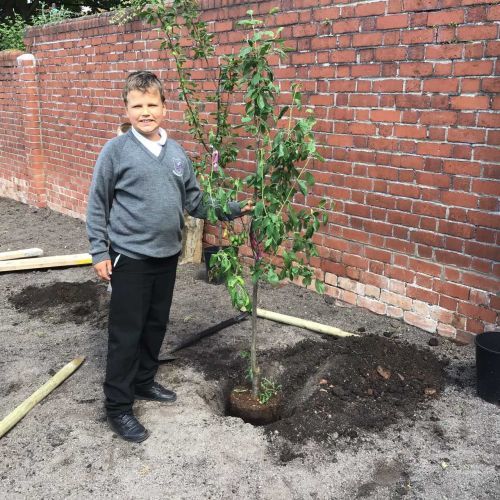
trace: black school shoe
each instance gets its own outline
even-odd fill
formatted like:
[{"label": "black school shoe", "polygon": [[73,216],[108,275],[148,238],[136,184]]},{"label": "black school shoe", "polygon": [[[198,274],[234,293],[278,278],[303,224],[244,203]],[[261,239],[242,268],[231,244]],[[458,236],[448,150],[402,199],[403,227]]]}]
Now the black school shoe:
[{"label": "black school shoe", "polygon": [[112,431],[124,440],[138,443],[147,439],[150,434],[136,418],[133,414],[127,413],[123,413],[115,416],[108,416],[107,419],[108,424]]},{"label": "black school shoe", "polygon": [[141,400],[158,401],[156,402],[169,403],[174,402],[177,398],[176,393],[164,387],[158,383],[154,382],[150,388],[146,389],[136,389],[135,394],[135,398]]}]

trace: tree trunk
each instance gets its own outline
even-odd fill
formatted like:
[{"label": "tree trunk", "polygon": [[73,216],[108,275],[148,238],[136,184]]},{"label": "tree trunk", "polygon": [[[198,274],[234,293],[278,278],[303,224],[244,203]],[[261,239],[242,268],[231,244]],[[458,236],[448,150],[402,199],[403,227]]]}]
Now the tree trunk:
[{"label": "tree trunk", "polygon": [[252,392],[255,397],[257,397],[259,392],[260,386],[260,368],[257,361],[257,310],[258,288],[258,281],[253,284],[252,297],[252,333],[250,357],[252,374],[253,375],[252,382]]}]

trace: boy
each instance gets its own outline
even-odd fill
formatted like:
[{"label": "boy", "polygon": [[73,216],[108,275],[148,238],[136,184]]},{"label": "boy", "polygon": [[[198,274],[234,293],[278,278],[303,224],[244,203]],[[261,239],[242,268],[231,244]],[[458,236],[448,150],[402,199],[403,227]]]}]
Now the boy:
[{"label": "boy", "polygon": [[[105,144],[97,160],[90,189],[87,213],[87,229],[95,271],[102,280],[112,282],[112,293],[110,302],[108,351],[104,390],[108,424],[113,431],[125,440],[139,442],[147,439],[149,433],[134,416],[131,409],[135,398],[168,403],[176,400],[176,394],[153,381],[158,368],[158,356],[165,334],[173,293],[178,257],[181,250],[181,236],[184,208],[192,216],[202,218],[206,217],[206,208],[190,162],[181,146],[169,138],[161,125],[166,113],[162,84],[154,74],[147,71],[130,73],[126,80],[123,97],[131,129]],[[240,205],[236,201],[229,206],[231,219],[242,214]]]}]

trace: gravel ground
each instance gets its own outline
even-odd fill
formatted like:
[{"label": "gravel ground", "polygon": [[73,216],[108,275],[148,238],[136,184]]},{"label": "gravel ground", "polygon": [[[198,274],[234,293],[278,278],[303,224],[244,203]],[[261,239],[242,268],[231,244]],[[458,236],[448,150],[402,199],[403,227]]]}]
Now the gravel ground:
[{"label": "gravel ground", "polygon": [[[87,358],[83,366],[0,440],[0,497],[8,499],[28,498],[61,499],[110,498],[143,499],[397,499],[500,499],[500,408],[477,397],[475,387],[475,363],[473,346],[458,346],[440,338],[438,346],[428,347],[429,334],[390,318],[329,301],[313,293],[291,285],[278,288],[263,287],[259,306],[329,324],[353,332],[391,338],[385,340],[430,351],[429,355],[445,363],[444,384],[438,395],[416,406],[413,414],[396,415],[391,424],[376,430],[362,429],[353,435],[332,432],[328,443],[312,439],[293,444],[293,453],[284,458],[283,451],[289,444],[286,438],[225,415],[220,400],[223,381],[208,375],[210,362],[221,364],[222,353],[234,352],[234,356],[248,344],[249,322],[234,325],[182,352],[178,360],[161,366],[157,379],[178,392],[178,403],[167,407],[148,402],[137,402],[135,411],[152,436],[141,444],[128,444],[110,433],[105,422],[101,388],[105,356],[107,291],[96,280],[90,267],[0,274],[0,418],[4,417],[68,361],[82,354]],[[83,222],[45,210],[37,210],[0,197],[0,252],[36,246],[43,248],[46,255],[80,253],[88,250]],[[205,283],[202,265],[180,266],[165,349],[187,336],[234,315],[224,287]],[[260,321],[261,351],[287,352],[303,340],[340,343],[294,327]],[[42,308],[37,306],[43,295],[16,308],[12,298],[31,291],[62,287],[63,282],[82,287],[81,301],[69,304],[45,302]],[[88,289],[98,290],[97,295],[83,293]],[[416,361],[409,355],[408,368]]]}]

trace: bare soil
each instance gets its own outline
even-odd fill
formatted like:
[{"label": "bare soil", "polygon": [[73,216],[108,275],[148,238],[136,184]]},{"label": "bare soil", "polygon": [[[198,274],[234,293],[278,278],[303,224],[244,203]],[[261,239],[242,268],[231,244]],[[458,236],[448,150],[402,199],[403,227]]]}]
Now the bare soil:
[{"label": "bare soil", "polygon": [[[154,498],[192,499],[219,498],[286,499],[416,498],[491,499],[500,497],[500,408],[476,396],[474,347],[456,345],[395,320],[339,303],[292,285],[277,287],[263,286],[259,306],[332,325],[359,335],[345,338],[323,336],[294,327],[259,320],[260,358],[264,374],[283,387],[282,419],[264,426],[253,426],[227,414],[227,399],[230,389],[245,382],[246,359],[240,354],[249,348],[250,321],[234,325],[181,350],[159,368],[158,381],[177,391],[179,398],[173,406],[137,401],[134,411],[153,435],[138,446],[119,440],[106,428],[101,389],[105,361],[108,296],[107,285],[97,281],[91,267],[0,273],[0,418],[4,417],[68,361],[80,355],[87,356],[83,366],[0,440],[0,474],[1,498]],[[0,198],[0,252],[38,246],[48,255],[85,252],[88,246],[82,221]],[[203,264],[179,266],[171,318],[162,355],[167,360],[170,348],[198,332],[238,314],[231,309],[225,287],[207,283]]]}]

